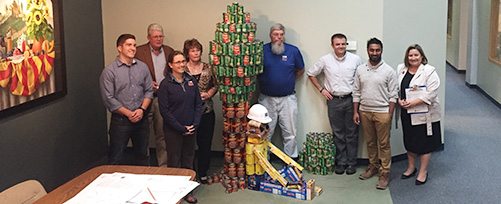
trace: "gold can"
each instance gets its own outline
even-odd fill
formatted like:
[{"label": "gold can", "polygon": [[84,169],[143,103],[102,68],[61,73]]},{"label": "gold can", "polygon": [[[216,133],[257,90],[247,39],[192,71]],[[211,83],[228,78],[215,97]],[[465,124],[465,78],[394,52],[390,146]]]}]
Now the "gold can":
[{"label": "gold can", "polygon": [[249,175],[254,175],[255,173],[255,165],[253,164],[251,165],[247,164],[246,167],[246,174]]},{"label": "gold can", "polygon": [[264,168],[259,164],[256,163],[255,165],[255,169],[254,170],[255,174],[259,175],[263,175],[265,172]]},{"label": "gold can", "polygon": [[255,164],[255,158],[254,154],[246,154],[246,163],[249,164]]}]

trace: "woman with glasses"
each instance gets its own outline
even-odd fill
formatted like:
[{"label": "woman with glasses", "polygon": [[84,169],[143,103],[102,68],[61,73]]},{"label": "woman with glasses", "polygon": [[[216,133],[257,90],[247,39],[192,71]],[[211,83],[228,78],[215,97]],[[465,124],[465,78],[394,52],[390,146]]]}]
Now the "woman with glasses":
[{"label": "woman with glasses", "polygon": [[212,97],[216,94],[218,89],[215,74],[209,64],[201,61],[201,57],[203,48],[200,42],[196,39],[190,39],[185,41],[183,51],[188,60],[186,68],[188,69],[185,70],[197,80],[201,98],[203,102],[203,113],[197,133],[197,142],[198,150],[196,154],[197,162],[197,175],[201,183],[206,184],[208,179],[207,172],[209,168],[211,155],[211,147],[215,122],[215,115],[213,105]]},{"label": "woman with glasses", "polygon": [[[165,71],[165,78],[161,83],[157,94],[160,108],[160,112],[164,120],[164,133],[167,150],[167,167],[173,167],[193,169],[193,165],[195,153],[195,145],[197,130],[199,126],[201,116],[203,112],[203,106],[197,82],[195,78],[185,72],[186,66],[186,60],[182,51],[173,51],[169,56],[167,60],[168,66]],[[190,203],[197,203],[196,198],[190,193],[184,199]]]}]

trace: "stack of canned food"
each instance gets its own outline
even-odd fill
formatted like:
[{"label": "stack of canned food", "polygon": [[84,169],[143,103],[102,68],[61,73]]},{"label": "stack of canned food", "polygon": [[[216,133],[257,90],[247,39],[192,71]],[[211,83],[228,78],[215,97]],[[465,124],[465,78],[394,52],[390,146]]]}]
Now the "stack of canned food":
[{"label": "stack of canned food", "polygon": [[[227,192],[230,193],[245,188],[245,162],[246,152],[245,148],[246,140],[245,130],[248,120],[246,117],[249,109],[249,101],[256,89],[256,79],[257,75],[263,72],[263,42],[255,39],[256,24],[251,22],[250,13],[245,13],[243,7],[237,3],[233,3],[227,6],[227,10],[223,15],[223,21],[216,24],[215,38],[210,42],[209,63],[214,67],[218,81],[220,97],[222,101],[223,117],[223,143],[225,150],[225,159],[224,168],[221,175],[216,175],[214,181],[220,179]],[[234,182],[239,181],[238,189],[233,185],[224,185]]]},{"label": "stack of canned food", "polygon": [[333,143],[333,135],[330,133],[321,133],[311,132],[306,135],[306,140],[303,144],[302,149],[299,155],[299,163],[308,171],[314,174],[318,174],[323,175],[332,174],[334,170],[335,147]]},{"label": "stack of canned food", "polygon": [[214,40],[210,42],[209,63],[216,69],[216,73],[220,87],[220,96],[223,103],[235,104],[248,101],[256,89],[256,76],[263,72],[263,42],[255,39],[256,24],[251,21],[250,13],[245,13],[243,7],[236,2],[227,6],[227,12],[223,13],[223,22],[217,23]]}]

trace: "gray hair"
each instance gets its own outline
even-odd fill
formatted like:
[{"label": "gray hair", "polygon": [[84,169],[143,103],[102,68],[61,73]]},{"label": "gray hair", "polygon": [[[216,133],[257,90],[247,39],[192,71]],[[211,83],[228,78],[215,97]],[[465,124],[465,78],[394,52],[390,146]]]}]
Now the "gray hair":
[{"label": "gray hair", "polygon": [[278,23],[275,24],[270,27],[270,31],[269,35],[270,34],[275,30],[281,30],[285,32],[285,28],[282,24]]},{"label": "gray hair", "polygon": [[151,32],[154,31],[160,31],[163,35],[163,30],[162,26],[156,23],[153,23],[149,25],[147,29],[147,33],[149,36]]}]

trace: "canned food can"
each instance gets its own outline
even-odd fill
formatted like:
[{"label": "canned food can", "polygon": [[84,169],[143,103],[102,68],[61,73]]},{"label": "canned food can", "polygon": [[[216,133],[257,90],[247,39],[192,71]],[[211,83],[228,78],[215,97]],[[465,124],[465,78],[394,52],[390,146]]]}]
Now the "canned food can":
[{"label": "canned food can", "polygon": [[253,166],[255,166],[255,174],[259,175],[263,175],[265,171],[263,167],[258,163],[257,163]]},{"label": "canned food can", "polygon": [[248,41],[248,33],[242,32],[240,35],[240,39],[242,43],[247,43]]},{"label": "canned food can", "polygon": [[228,55],[228,44],[224,43],[225,44],[221,44],[221,54],[224,55]]},{"label": "canned food can", "polygon": [[255,164],[247,164],[246,167],[246,174],[249,175],[254,175],[255,173]]},{"label": "canned food can", "polygon": [[234,57],[235,61],[235,66],[238,66],[236,67],[241,66],[242,66],[242,59],[240,55]]},{"label": "canned food can", "polygon": [[237,15],[235,14],[231,14],[230,17],[230,23],[236,23],[237,19]]},{"label": "canned food can", "polygon": [[248,32],[247,38],[248,42],[254,42],[255,40],[255,32],[253,31],[249,31],[251,32]]},{"label": "canned food can", "polygon": [[232,13],[236,13],[238,10],[238,6],[239,6],[238,2],[234,2],[233,4],[232,2]]},{"label": "canned food can", "polygon": [[241,35],[240,33],[234,33],[234,37],[233,42],[236,43],[241,43],[242,42]]},{"label": "canned food can", "polygon": [[250,22],[250,27],[249,31],[254,32],[255,32],[257,27],[256,23],[252,22]]},{"label": "canned food can", "polygon": [[241,54],[244,55],[249,55],[250,53],[249,48],[250,50],[249,46],[250,45],[246,43],[242,43],[241,46]]},{"label": "canned food can", "polygon": [[220,42],[224,43],[228,43],[233,40],[232,39],[231,33],[225,32],[224,31],[221,35],[221,39]]},{"label": "canned food can", "polygon": [[217,49],[218,44],[213,41],[211,41],[209,42],[210,50],[210,54],[217,54],[218,48]]},{"label": "canned food can", "polygon": [[225,62],[224,66],[230,67],[234,67],[233,60],[234,59],[230,56],[226,55],[223,57],[225,58]]},{"label": "canned food can", "polygon": [[229,23],[230,21],[230,14],[228,13],[223,13],[223,22],[225,23]]},{"label": "canned food can", "polygon": [[216,43],[217,42],[221,42],[221,39],[220,32],[216,30],[214,34],[215,38]]},{"label": "canned food can", "polygon": [[250,23],[251,21],[251,17],[250,13],[245,13],[245,23]]},{"label": "canned food can", "polygon": [[226,73],[224,72],[226,72],[224,67],[220,66],[216,66],[217,68],[216,67],[217,72],[217,76],[225,76]]},{"label": "canned food can", "polygon": [[239,23],[237,24],[236,25],[236,31],[237,33],[241,33],[242,31],[242,25],[244,24]]},{"label": "canned food can", "polygon": [[246,154],[246,164],[254,164],[255,162],[255,156],[252,154]]},{"label": "canned food can", "polygon": [[242,58],[242,65],[245,66],[249,66],[250,64],[250,56],[248,55],[244,55]]},{"label": "canned food can", "polygon": [[216,31],[222,31],[222,23],[218,22],[216,25]]},{"label": "canned food can", "polygon": [[262,63],[262,56],[260,53],[259,55],[255,55],[255,65],[261,65]]},{"label": "canned food can", "polygon": [[235,36],[238,36],[238,33],[237,33],[233,32],[235,33],[230,33],[230,38],[231,38],[230,42],[234,42],[235,41],[237,37]]},{"label": "canned food can", "polygon": [[229,31],[228,32],[232,33],[236,32],[236,24],[235,23],[231,23],[230,25],[229,23]]},{"label": "canned food can", "polygon": [[248,23],[244,23],[242,26],[242,32],[246,33],[249,32],[250,24]]},{"label": "canned food can", "polygon": [[243,16],[244,12],[244,7],[240,5],[237,5],[237,13],[241,15],[239,16]]}]

